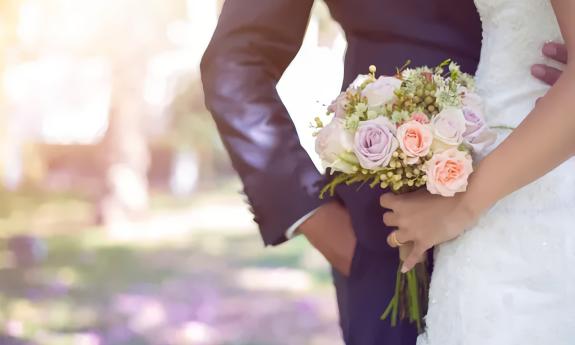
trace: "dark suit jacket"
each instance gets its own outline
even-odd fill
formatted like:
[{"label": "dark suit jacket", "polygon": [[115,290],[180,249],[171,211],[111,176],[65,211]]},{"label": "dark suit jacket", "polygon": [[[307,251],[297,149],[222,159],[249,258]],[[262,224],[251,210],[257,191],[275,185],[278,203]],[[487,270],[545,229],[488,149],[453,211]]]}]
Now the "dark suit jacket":
[{"label": "dark suit jacket", "polygon": [[[225,145],[242,180],[265,244],[279,244],[285,240],[285,231],[301,217],[321,205],[317,193],[324,179],[301,146],[292,122],[276,91],[276,85],[282,74],[298,51],[308,22],[313,0],[226,0],[216,31],[202,61],[201,68],[207,107],[211,110]],[[365,73],[369,65],[376,64],[379,73],[389,74],[410,59],[413,66],[436,64],[451,57],[461,64],[464,71],[474,73],[478,60],[481,42],[481,25],[472,0],[326,0],[332,15],[341,25],[348,41],[343,87],[347,86],[359,73]],[[387,234],[381,221],[382,210],[378,207],[378,197],[381,191],[343,187],[338,189],[337,196],[350,210],[359,244],[376,251],[390,250],[384,245]]]}]

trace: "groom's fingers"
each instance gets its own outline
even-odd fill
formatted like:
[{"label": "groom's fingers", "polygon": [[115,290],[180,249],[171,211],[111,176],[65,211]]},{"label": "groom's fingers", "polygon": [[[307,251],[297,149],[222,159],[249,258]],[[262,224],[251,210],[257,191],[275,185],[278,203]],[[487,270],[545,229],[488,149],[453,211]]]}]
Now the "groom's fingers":
[{"label": "groom's fingers", "polygon": [[554,42],[550,42],[543,45],[542,51],[544,55],[561,63],[567,64],[568,58],[568,52],[565,44]]},{"label": "groom's fingers", "polygon": [[562,71],[556,68],[541,64],[537,64],[532,66],[531,71],[532,75],[537,78],[550,85],[554,85],[562,74]]}]

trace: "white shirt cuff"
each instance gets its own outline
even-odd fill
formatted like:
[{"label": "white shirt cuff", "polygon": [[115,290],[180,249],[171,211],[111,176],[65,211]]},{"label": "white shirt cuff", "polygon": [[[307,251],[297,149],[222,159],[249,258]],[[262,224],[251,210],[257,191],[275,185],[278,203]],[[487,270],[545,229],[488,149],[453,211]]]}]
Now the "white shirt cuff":
[{"label": "white shirt cuff", "polygon": [[288,229],[285,234],[286,238],[289,239],[293,238],[296,231],[302,224],[312,216],[314,215],[317,210],[317,208],[305,215],[297,221],[290,227]]}]

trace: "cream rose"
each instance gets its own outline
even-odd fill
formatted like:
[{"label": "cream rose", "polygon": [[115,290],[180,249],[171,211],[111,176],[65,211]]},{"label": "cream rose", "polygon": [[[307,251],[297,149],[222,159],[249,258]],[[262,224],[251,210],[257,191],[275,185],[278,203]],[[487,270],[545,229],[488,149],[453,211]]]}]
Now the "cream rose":
[{"label": "cream rose", "polygon": [[446,108],[434,117],[431,122],[432,130],[435,138],[438,142],[437,148],[441,150],[451,147],[458,147],[463,141],[463,135],[466,130],[466,123],[463,112],[459,109],[455,108]]},{"label": "cream rose", "polygon": [[362,92],[362,96],[366,97],[368,101],[368,107],[373,108],[383,106],[396,98],[395,91],[402,85],[402,81],[396,78],[392,77],[380,76],[377,80],[367,85]]},{"label": "cream rose", "polygon": [[426,156],[430,151],[431,145],[433,141],[433,135],[429,126],[413,120],[412,120],[401,125],[397,130],[397,138],[401,149],[408,158],[407,163],[410,164],[415,164],[418,160],[418,158]]},{"label": "cream rose", "polygon": [[452,197],[456,193],[466,191],[470,174],[473,172],[472,161],[470,155],[465,152],[452,148],[440,153],[435,154],[426,164],[427,188],[430,193],[440,195],[446,197]]},{"label": "cream rose", "polygon": [[334,118],[330,123],[321,129],[316,137],[315,145],[315,149],[321,160],[324,168],[329,168],[346,173],[350,174],[354,172],[353,165],[348,162],[341,159],[342,155],[349,153],[353,156],[353,133],[345,129],[344,119]]}]

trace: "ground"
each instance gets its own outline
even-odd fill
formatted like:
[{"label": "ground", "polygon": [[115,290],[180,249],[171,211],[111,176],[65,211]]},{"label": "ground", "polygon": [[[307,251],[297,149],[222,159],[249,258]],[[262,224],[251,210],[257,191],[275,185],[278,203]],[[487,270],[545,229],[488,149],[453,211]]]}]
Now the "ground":
[{"label": "ground", "polygon": [[153,212],[137,223],[121,224],[114,229],[108,230],[90,225],[91,205],[76,196],[29,193],[2,195],[2,238],[27,234],[25,249],[18,249],[21,256],[30,258],[21,262],[14,259],[14,250],[0,249],[0,321],[4,326],[0,344],[76,345],[178,345],[182,344],[215,345],[340,345],[334,293],[327,265],[319,255],[312,250],[304,239],[298,238],[279,248],[264,248],[244,204],[238,195],[228,192],[208,192],[189,200],[178,200],[162,195],[153,198]]}]

